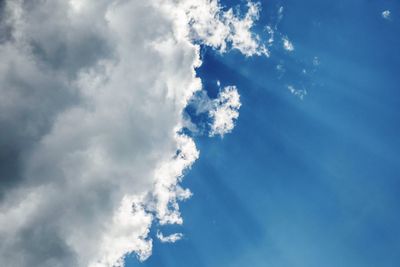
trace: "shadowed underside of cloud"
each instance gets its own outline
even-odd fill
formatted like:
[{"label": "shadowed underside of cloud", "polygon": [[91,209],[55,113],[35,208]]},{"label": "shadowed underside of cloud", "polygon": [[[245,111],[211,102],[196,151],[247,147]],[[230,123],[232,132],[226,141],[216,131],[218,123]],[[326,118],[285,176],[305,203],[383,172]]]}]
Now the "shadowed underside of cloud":
[{"label": "shadowed underside of cloud", "polygon": [[[12,0],[1,3],[0,36],[0,241],[0,256],[3,266],[122,266],[124,255],[135,252],[142,261],[151,255],[152,241],[147,235],[154,219],[161,224],[182,224],[178,202],[191,196],[191,192],[179,186],[184,171],[198,158],[199,153],[192,139],[180,132],[184,124],[183,111],[194,92],[202,89],[201,80],[196,77],[195,68],[201,65],[199,44],[207,45],[224,52],[228,49],[237,49],[246,56],[267,54],[267,50],[250,30],[258,16],[259,5],[249,2],[246,15],[237,14],[230,9],[223,12],[217,0],[155,0],[145,1],[73,0],[69,1]],[[213,105],[211,113],[218,122],[214,134],[223,134],[232,130],[240,105],[236,88],[230,86]],[[182,236],[178,233],[170,236],[158,234],[163,242],[174,242]]]}]

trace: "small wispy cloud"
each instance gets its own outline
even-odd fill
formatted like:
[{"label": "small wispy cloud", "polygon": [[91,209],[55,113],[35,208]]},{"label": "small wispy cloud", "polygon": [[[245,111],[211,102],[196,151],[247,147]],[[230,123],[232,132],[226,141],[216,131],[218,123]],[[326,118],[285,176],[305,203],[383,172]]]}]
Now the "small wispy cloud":
[{"label": "small wispy cloud", "polygon": [[320,61],[319,57],[315,56],[312,61],[313,66],[319,66],[320,65]]},{"label": "small wispy cloud", "polygon": [[183,235],[182,233],[176,233],[166,236],[164,236],[162,232],[158,231],[156,237],[163,243],[174,243],[179,240],[182,239]]},{"label": "small wispy cloud", "polygon": [[382,12],[381,15],[384,19],[388,19],[387,20],[391,18],[391,14],[390,10],[386,10]]},{"label": "small wispy cloud", "polygon": [[296,96],[302,100],[304,99],[304,98],[307,94],[307,90],[303,89],[298,89],[292,85],[288,85],[287,88],[292,94]]},{"label": "small wispy cloud", "polygon": [[294,51],[294,47],[293,43],[289,40],[287,36],[283,36],[282,38],[283,48],[287,51],[291,52]]}]

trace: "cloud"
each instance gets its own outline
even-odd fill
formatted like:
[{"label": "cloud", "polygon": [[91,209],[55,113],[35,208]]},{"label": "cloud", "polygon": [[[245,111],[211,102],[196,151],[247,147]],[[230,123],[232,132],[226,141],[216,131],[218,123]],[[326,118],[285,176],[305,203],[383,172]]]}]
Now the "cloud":
[{"label": "cloud", "polygon": [[294,51],[294,46],[290,41],[287,36],[283,36],[282,38],[283,46],[284,49],[290,52]]},{"label": "cloud", "polygon": [[312,61],[313,66],[319,66],[321,64],[320,61],[319,57],[315,56],[314,57]]},{"label": "cloud", "polygon": [[[210,136],[220,135],[222,137],[226,134],[231,132],[235,126],[235,122],[239,116],[239,110],[241,106],[240,97],[236,86],[227,86],[218,90],[220,91],[217,97],[213,99],[209,97],[206,91],[198,91],[191,99],[190,106],[194,108],[195,116],[200,116],[205,114],[207,115],[197,120],[196,125],[190,124],[187,129],[196,134],[206,134]],[[218,87],[220,87],[220,83],[218,80],[217,83]]]},{"label": "cloud", "polygon": [[307,94],[307,90],[303,89],[298,89],[296,88],[292,85],[288,85],[287,88],[292,94],[298,97],[302,100],[304,99],[304,98]]},{"label": "cloud", "polygon": [[269,37],[267,42],[268,44],[268,46],[272,46],[272,45],[274,41],[275,32],[273,28],[269,25],[268,24],[265,28],[265,29],[267,32]]},{"label": "cloud", "polygon": [[168,236],[164,236],[161,232],[157,232],[157,238],[163,243],[174,243],[182,238],[184,236],[180,233],[175,233]]},{"label": "cloud", "polygon": [[391,12],[388,10],[386,10],[381,13],[381,14],[384,19],[390,19],[391,15]]},{"label": "cloud", "polygon": [[[183,221],[179,212],[179,201],[189,198],[192,193],[179,185],[185,172],[200,155],[193,140],[180,132],[185,123],[183,111],[192,95],[202,89],[201,80],[196,75],[195,68],[201,65],[199,44],[207,45],[224,52],[235,48],[246,56],[267,54],[258,37],[250,31],[259,14],[259,5],[248,2],[246,14],[238,15],[231,8],[224,12],[217,1],[201,0],[174,1],[170,0],[128,1],[91,0],[69,1],[10,0],[1,5],[0,33],[4,33],[0,41],[0,149],[0,257],[4,266],[24,267],[29,266],[57,267],[70,266],[84,267],[122,266],[124,256],[134,251],[142,261],[151,255],[152,245],[149,231],[154,219],[161,224],[181,224]],[[217,135],[231,131],[240,106],[239,97],[235,86],[224,89],[213,108],[214,130]],[[165,239],[177,239],[179,234],[173,235]]]},{"label": "cloud", "polygon": [[187,11],[192,26],[190,30],[191,37],[195,40],[199,40],[205,44],[216,48],[225,53],[229,45],[232,49],[236,49],[246,56],[259,55],[269,56],[267,48],[261,43],[259,36],[251,32],[255,20],[259,19],[260,4],[248,1],[247,4],[248,11],[243,17],[237,16],[231,8],[222,13],[218,1],[208,1],[207,5],[201,4],[194,4],[197,2],[192,0],[190,1],[183,1],[180,5],[183,9]]},{"label": "cloud", "polygon": [[219,135],[222,137],[224,134],[229,133],[233,130],[235,121],[239,116],[239,109],[241,105],[240,96],[235,86],[227,86],[218,95],[217,99],[213,100],[213,108],[210,109],[209,113],[212,120],[210,136]]}]

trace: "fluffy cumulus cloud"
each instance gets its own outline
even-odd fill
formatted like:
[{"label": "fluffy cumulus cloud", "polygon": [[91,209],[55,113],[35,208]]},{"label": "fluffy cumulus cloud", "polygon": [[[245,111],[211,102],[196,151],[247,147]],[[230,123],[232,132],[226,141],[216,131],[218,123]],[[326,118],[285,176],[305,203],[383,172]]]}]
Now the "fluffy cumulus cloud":
[{"label": "fluffy cumulus cloud", "polygon": [[239,116],[239,109],[241,105],[240,96],[235,86],[227,86],[219,93],[218,98],[212,101],[212,106],[209,110],[209,114],[212,119],[211,127],[210,136],[219,135],[222,137],[223,135],[232,131],[234,127],[234,122]]},{"label": "fluffy cumulus cloud", "polygon": [[192,132],[196,134],[207,134],[211,137],[218,135],[222,137],[233,130],[235,123],[239,116],[239,110],[241,106],[240,97],[236,86],[226,86],[221,89],[219,80],[217,83],[219,90],[218,96],[214,99],[210,98],[207,93],[208,92],[202,90],[196,93],[191,99],[189,106],[194,110],[195,116],[204,118],[198,120],[196,124],[190,123],[186,123],[185,127]]},{"label": "fluffy cumulus cloud", "polygon": [[[246,56],[267,54],[267,50],[250,30],[259,13],[259,4],[248,2],[245,14],[237,14],[231,8],[223,11],[217,0],[151,0],[147,1],[109,0],[56,0],[52,1],[32,0],[7,0],[0,3],[0,246],[1,265],[23,267],[29,266],[56,267],[72,266],[87,267],[122,266],[124,256],[134,251],[142,261],[151,255],[152,245],[149,230],[155,220],[160,224],[182,224],[178,202],[190,197],[192,192],[179,186],[184,173],[198,157],[199,153],[192,138],[183,134],[181,130],[185,123],[183,111],[194,93],[202,89],[201,80],[196,76],[195,68],[201,65],[200,44],[210,46],[223,52],[229,49],[237,49]],[[219,100],[212,106],[214,122],[213,133],[222,134],[231,131],[240,106],[239,96],[235,87],[228,87],[221,92]],[[164,242],[173,242],[181,238],[181,234],[165,236],[159,231],[158,238]]]}]

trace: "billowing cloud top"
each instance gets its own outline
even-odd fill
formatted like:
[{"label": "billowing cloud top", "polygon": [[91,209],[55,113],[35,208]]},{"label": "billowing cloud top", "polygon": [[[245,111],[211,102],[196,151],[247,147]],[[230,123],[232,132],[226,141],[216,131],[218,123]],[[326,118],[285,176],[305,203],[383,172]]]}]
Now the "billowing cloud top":
[{"label": "billowing cloud top", "polygon": [[[246,56],[267,54],[267,50],[250,30],[259,12],[259,4],[248,2],[246,15],[235,14],[232,9],[223,12],[217,0],[151,0],[147,1],[109,0],[57,0],[51,1],[29,0],[9,0],[0,5],[0,177],[0,256],[2,266],[24,267],[29,266],[55,267],[60,266],[122,266],[124,255],[135,252],[142,261],[151,255],[152,241],[147,235],[154,219],[161,224],[181,224],[182,220],[179,211],[178,201],[190,197],[191,193],[179,185],[184,171],[200,156],[193,140],[180,132],[184,122],[182,113],[193,93],[202,89],[201,80],[196,76],[195,68],[201,65],[199,44],[207,45],[223,52],[229,49],[237,49]],[[235,87],[227,87],[213,104],[211,113],[215,120],[214,134],[223,134],[232,130],[240,106],[239,97]],[[164,242],[173,242],[181,238],[180,233],[165,237],[160,231],[158,237]]]}]

